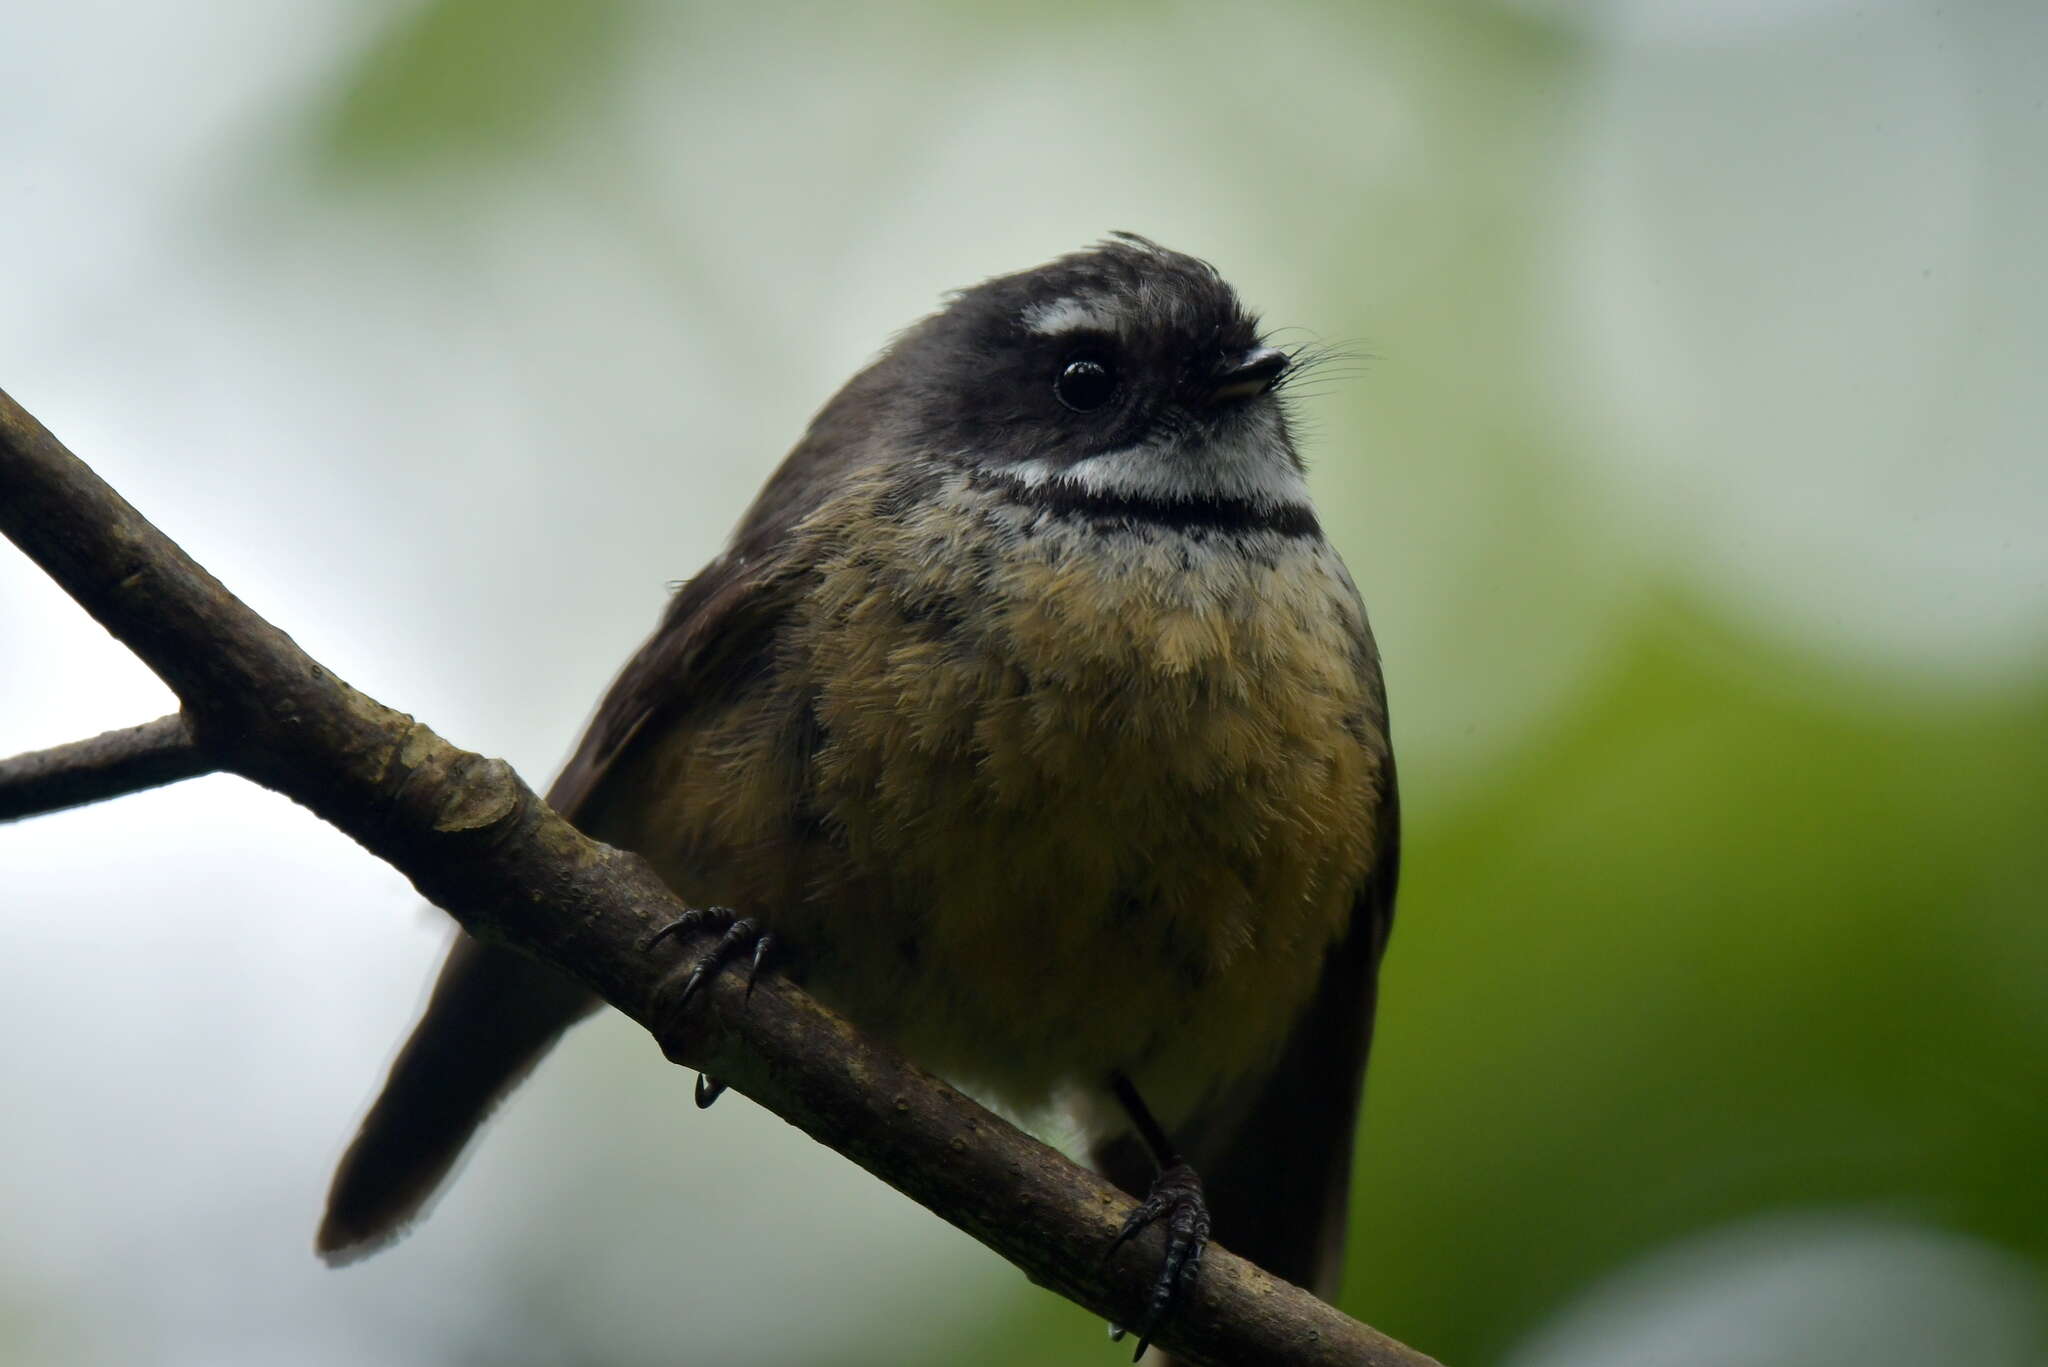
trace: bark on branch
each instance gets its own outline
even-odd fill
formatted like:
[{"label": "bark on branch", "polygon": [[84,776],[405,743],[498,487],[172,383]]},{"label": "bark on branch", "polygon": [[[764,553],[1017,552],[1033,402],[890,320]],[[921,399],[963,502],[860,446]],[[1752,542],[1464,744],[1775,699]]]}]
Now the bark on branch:
[{"label": "bark on branch", "polygon": [[87,804],[213,772],[217,767],[196,744],[183,714],[173,714],[148,723],[0,761],[0,822]]},{"label": "bark on branch", "polygon": [[[37,791],[21,774],[42,765],[46,787],[83,802],[219,767],[288,795],[390,863],[476,935],[513,944],[568,971],[653,1032],[671,1061],[711,1073],[990,1246],[1037,1282],[1108,1318],[1130,1323],[1143,1304],[1157,1254],[1156,1234],[1103,1269],[1098,1262],[1131,1203],[1119,1190],[1005,1123],[941,1081],[872,1043],[782,978],[766,977],[748,1002],[730,976],[719,978],[679,1029],[663,1029],[677,965],[704,948],[702,939],[648,954],[636,948],[644,935],[680,914],[683,905],[638,857],[590,841],[547,807],[503,761],[465,752],[337,679],[218,583],[0,392],[0,528],[165,681],[183,702],[181,716],[12,762],[17,796]],[[1219,1248],[1211,1249],[1196,1292],[1156,1337],[1160,1346],[1197,1363],[1426,1367],[1434,1362]]]}]

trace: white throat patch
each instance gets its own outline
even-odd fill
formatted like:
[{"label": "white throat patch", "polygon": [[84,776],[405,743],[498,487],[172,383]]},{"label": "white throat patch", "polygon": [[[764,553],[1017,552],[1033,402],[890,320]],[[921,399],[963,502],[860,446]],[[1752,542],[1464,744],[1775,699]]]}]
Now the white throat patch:
[{"label": "white throat patch", "polygon": [[1170,438],[1157,438],[1064,464],[1039,459],[1010,466],[1008,471],[1029,487],[1059,483],[1094,494],[1184,502],[1217,499],[1236,500],[1264,508],[1305,507],[1310,503],[1305,477],[1271,440],[1252,432],[1228,441],[1213,441],[1192,452],[1177,450]]}]

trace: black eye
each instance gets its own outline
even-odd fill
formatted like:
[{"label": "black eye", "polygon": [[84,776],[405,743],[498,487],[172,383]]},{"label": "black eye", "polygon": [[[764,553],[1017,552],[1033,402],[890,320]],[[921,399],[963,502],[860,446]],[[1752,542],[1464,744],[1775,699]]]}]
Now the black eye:
[{"label": "black eye", "polygon": [[1113,397],[1117,388],[1117,380],[1113,371],[1102,360],[1080,359],[1068,363],[1055,382],[1055,395],[1066,407],[1077,412],[1088,412],[1101,407]]}]

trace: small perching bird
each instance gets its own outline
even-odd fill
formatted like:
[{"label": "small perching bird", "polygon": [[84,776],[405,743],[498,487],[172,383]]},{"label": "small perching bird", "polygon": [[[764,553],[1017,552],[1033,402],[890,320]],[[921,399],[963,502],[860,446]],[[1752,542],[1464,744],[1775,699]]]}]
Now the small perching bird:
[{"label": "small perching bird", "polygon": [[[1398,866],[1398,804],[1378,654],[1357,590],[1313,511],[1280,391],[1297,371],[1209,265],[1127,234],[965,291],[902,335],[824,407],[715,559],[675,595],[660,626],[616,680],[549,800],[592,836],[638,852],[727,931],[701,969],[788,967],[822,1000],[925,1065],[1021,1113],[1068,1107],[1106,1174],[1142,1199],[1125,1235],[1159,1223],[1168,1235],[1140,1344],[1196,1273],[1209,1232],[1273,1272],[1329,1296],[1337,1283],[1354,1128]],[[421,1210],[492,1106],[597,999],[562,975],[509,949],[463,938],[336,1177],[317,1246],[338,1262],[380,1247]]]}]

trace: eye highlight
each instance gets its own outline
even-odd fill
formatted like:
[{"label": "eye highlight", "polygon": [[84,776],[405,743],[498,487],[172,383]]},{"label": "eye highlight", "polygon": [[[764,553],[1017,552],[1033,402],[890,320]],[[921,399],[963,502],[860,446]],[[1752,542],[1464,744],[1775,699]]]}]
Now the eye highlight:
[{"label": "eye highlight", "polygon": [[1116,374],[1108,364],[1098,359],[1082,358],[1069,361],[1054,382],[1055,396],[1070,410],[1083,413],[1098,409],[1108,403],[1116,394],[1118,383]]}]

